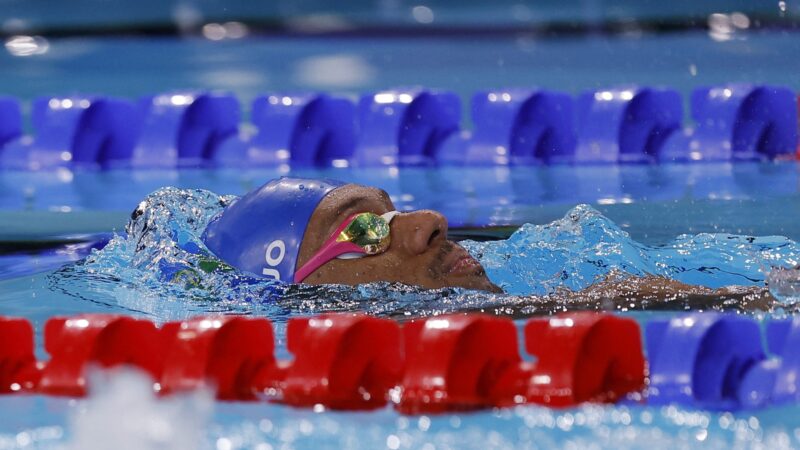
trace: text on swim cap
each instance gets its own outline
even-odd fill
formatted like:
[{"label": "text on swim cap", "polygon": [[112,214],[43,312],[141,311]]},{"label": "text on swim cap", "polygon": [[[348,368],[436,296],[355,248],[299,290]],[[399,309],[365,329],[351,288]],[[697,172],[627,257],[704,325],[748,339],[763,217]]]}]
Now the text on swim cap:
[{"label": "text on swim cap", "polygon": [[[263,268],[262,275],[273,278],[276,280],[281,280],[280,273],[275,267],[279,265],[284,259],[286,250],[285,243],[281,240],[275,240],[267,246],[265,254],[265,260],[268,267]],[[272,255],[276,249],[277,249],[277,256]]]}]

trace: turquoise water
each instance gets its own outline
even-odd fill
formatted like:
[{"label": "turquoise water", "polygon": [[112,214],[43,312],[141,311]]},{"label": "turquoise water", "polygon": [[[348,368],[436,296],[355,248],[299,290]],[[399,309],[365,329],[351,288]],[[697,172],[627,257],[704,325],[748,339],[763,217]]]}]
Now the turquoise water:
[{"label": "turquoise water", "polygon": [[[197,237],[205,222],[220,209],[220,196],[210,191],[166,189],[135,200],[110,202],[109,215],[126,204],[142,211],[100,251],[87,244],[56,245],[56,251],[33,250],[0,257],[0,307],[3,314],[27,317],[40,332],[47,317],[96,311],[131,314],[162,322],[207,313],[241,313],[268,316],[276,325],[279,358],[289,358],[284,345],[285,322],[289,317],[326,311],[357,310],[398,318],[464,310],[485,310],[514,316],[551,313],[565,308],[615,310],[644,322],[671,312],[637,311],[643,308],[662,310],[704,309],[743,310],[744,306],[729,301],[610,304],[601,298],[566,303],[559,289],[581,289],[613,273],[660,274],[711,287],[732,284],[763,288],[774,267],[792,268],[800,261],[800,245],[774,231],[784,225],[796,235],[791,219],[797,199],[796,165],[783,164],[713,171],[716,166],[706,166],[709,181],[675,185],[677,193],[663,187],[698,173],[693,166],[677,166],[658,184],[625,202],[620,186],[647,185],[652,169],[621,169],[626,184],[614,184],[617,201],[610,205],[606,192],[596,191],[592,205],[573,206],[580,197],[568,197],[547,203],[537,189],[514,190],[512,184],[476,176],[489,203],[507,194],[511,200],[495,211],[505,224],[522,225],[523,214],[558,217],[522,226],[507,240],[462,242],[487,268],[490,277],[515,295],[486,294],[454,289],[429,291],[386,284],[361,286],[285,287],[227,272],[191,277],[205,256]],[[681,407],[593,406],[556,410],[530,406],[465,414],[404,417],[387,408],[371,413],[316,412],[268,404],[211,402],[207,394],[156,402],[136,378],[123,377],[100,383],[99,393],[86,400],[9,396],[0,398],[0,448],[104,448],[126,435],[131,448],[262,448],[669,448],[789,448],[800,445],[800,409],[793,406],[735,413],[705,412]],[[459,189],[425,191],[418,183],[398,183],[400,177],[383,181],[392,196],[410,209],[425,201],[439,203],[458,213],[454,199],[466,197]],[[257,181],[246,174],[232,184],[233,174],[179,173],[178,177],[213,184],[225,179],[230,190],[239,193]],[[782,304],[762,304],[754,314],[758,319],[794,311],[795,297],[787,296]],[[514,173],[501,180],[530,178],[557,179],[560,172],[539,168]],[[642,208],[667,209],[671,223],[641,216]],[[664,236],[695,226],[711,231],[720,226],[725,232]],[[600,179],[610,168],[601,166],[580,174]],[[105,179],[122,175],[100,173],[92,186],[99,193]],[[525,202],[543,202],[539,213],[526,212]],[[98,211],[74,203],[70,215]],[[758,238],[735,234],[738,226],[752,231]],[[726,221],[711,213],[717,210],[741,222]],[[30,215],[49,211],[42,207],[26,210]],[[404,174],[429,179],[423,170]],[[175,278],[175,266],[182,267],[183,275]],[[409,197],[408,185],[415,187],[413,201]],[[76,199],[66,194],[60,201]],[[47,358],[40,346],[39,358]],[[460,189],[469,183],[461,178]]]},{"label": "turquoise water", "polygon": [[452,228],[498,226],[517,226],[527,223],[544,223],[562,217],[567,210],[579,203],[590,204],[642,243],[664,243],[683,233],[721,232],[750,235],[781,235],[800,241],[800,231],[792,214],[800,205],[800,174],[796,163],[722,163],[650,166],[646,165],[570,166],[494,168],[387,169],[271,170],[236,170],[114,171],[0,172],[0,238],[5,241],[41,240],[56,237],[123,230],[132,210],[145,196],[161,187],[200,188],[227,195],[240,195],[279,175],[322,176],[386,189],[398,210],[430,208],[444,212]]},{"label": "turquoise water", "polygon": [[517,26],[533,23],[544,24],[551,22],[580,22],[592,24],[608,20],[640,20],[690,18],[702,19],[714,12],[739,11],[766,18],[791,17],[797,14],[797,6],[790,4],[781,11],[776,4],[746,2],[746,0],[706,0],[702,2],[682,0],[665,3],[651,0],[638,1],[578,0],[565,1],[552,0],[536,1],[504,0],[490,3],[475,1],[429,0],[422,4],[430,10],[430,23],[418,21],[422,18],[413,13],[413,7],[421,5],[387,1],[382,2],[348,1],[333,5],[322,0],[306,0],[300,3],[284,0],[256,4],[242,0],[194,0],[190,2],[146,0],[133,4],[119,0],[109,0],[100,8],[90,0],[76,0],[65,6],[57,2],[47,3],[46,7],[21,0],[7,0],[0,19],[17,21],[17,27],[23,30],[27,27],[65,29],[82,29],[100,26],[109,27],[132,26],[167,26],[171,24],[192,29],[205,22],[217,22],[243,19],[267,24],[280,23],[291,30],[303,31],[315,23],[322,28],[359,26],[363,27],[416,25],[421,27],[462,25]]},{"label": "turquoise water", "polygon": [[[229,289],[230,276],[208,277],[192,289],[170,282],[151,258],[190,264],[196,257],[173,249],[138,254],[123,233],[132,210],[150,193],[162,187],[203,188],[222,195],[239,195],[282,173],[278,170],[245,171],[83,172],[0,173],[0,241],[13,244],[0,255],[0,313],[26,317],[40,330],[52,315],[103,312],[134,314],[162,322],[210,312],[236,312],[269,316],[276,324],[280,358],[289,357],[282,342],[286,318],[329,310],[362,310],[395,318],[472,308],[517,315],[546,314],[566,308],[633,310],[646,307],[670,311],[622,311],[643,323],[655,316],[672,315],[685,308],[743,310],[739,301],[696,303],[686,300],[616,305],[594,298],[566,305],[555,290],[584,287],[616,269],[630,273],[658,273],[709,286],[736,283],[758,288],[770,277],[772,267],[792,267],[798,263],[800,180],[796,163],[527,168],[294,172],[298,175],[326,175],[385,188],[399,209],[431,208],[443,211],[460,237],[486,237],[487,232],[470,227],[505,226],[488,234],[506,236],[523,226],[508,242],[465,244],[487,265],[491,276],[517,295],[490,295],[454,290],[428,291],[394,286],[277,288],[242,277]],[[684,95],[699,85],[743,81],[786,85],[797,90],[796,62],[800,56],[800,42],[792,31],[739,30],[719,40],[702,31],[654,36],[634,31],[630,34],[546,39],[526,34],[486,37],[374,38],[257,38],[214,42],[200,38],[50,38],[44,53],[23,57],[0,51],[0,83],[5,93],[22,98],[78,92],[132,97],[175,89],[227,89],[246,101],[263,92],[293,90],[339,91],[347,95],[401,85],[420,85],[454,90],[465,98],[478,89],[537,85],[571,92],[630,83],[676,87]],[[372,413],[317,412],[267,404],[215,403],[204,397],[155,402],[135,379],[112,380],[101,393],[85,401],[21,395],[0,397],[0,448],[182,448],[702,448],[790,448],[800,446],[800,409],[795,406],[731,413],[697,411],[684,407],[588,406],[557,411],[536,407],[405,418],[388,408]],[[766,305],[751,314],[759,319],[793,312],[792,271],[769,286],[787,303]],[[163,243],[192,239],[188,227],[174,236],[167,216],[154,240]],[[119,233],[108,249],[90,255],[93,240]],[[278,289],[284,289],[281,302],[268,302]]]},{"label": "turquoise water", "polygon": [[456,91],[466,101],[475,91],[500,88],[541,87],[573,93],[622,85],[663,86],[676,88],[686,99],[694,87],[735,82],[783,85],[798,90],[800,83],[795,75],[800,46],[795,32],[765,30],[741,30],[718,39],[703,31],[656,35],[636,33],[613,36],[590,35],[549,39],[533,34],[490,36],[444,36],[421,39],[384,37],[355,38],[341,37],[254,37],[247,39],[213,41],[197,37],[179,38],[51,38],[45,53],[22,57],[0,51],[0,65],[6,69],[0,75],[3,94],[29,99],[39,96],[77,93],[132,97],[185,89],[230,91],[243,101],[245,111],[255,96],[272,92],[323,91],[355,95],[374,90],[416,85]]},{"label": "turquoise water", "polygon": [[[387,409],[369,413],[314,412],[283,407],[251,404],[217,404],[213,406],[201,399],[193,399],[176,404],[162,405],[154,412],[151,403],[131,383],[114,386],[139,393],[140,398],[124,397],[119,389],[117,398],[104,398],[88,401],[85,415],[77,414],[78,406],[70,405],[69,400],[38,398],[24,402],[3,400],[4,407],[25,406],[38,412],[31,413],[20,407],[11,423],[47,422],[47,426],[31,428],[20,425],[19,431],[0,436],[0,448],[54,448],[65,439],[63,415],[73,413],[81,434],[73,448],[91,448],[92,443],[106,445],[114,443],[108,435],[120,428],[90,432],[85,422],[92,421],[105,425],[128,419],[143,419],[118,408],[124,399],[129,410],[136,411],[147,408],[151,425],[119,434],[129,446],[118,444],[113,448],[181,448],[162,445],[169,432],[157,432],[160,424],[168,423],[170,431],[186,432],[183,438],[187,448],[233,449],[246,448],[315,448],[334,449],[419,448],[452,449],[469,448],[492,449],[515,448],[531,449],[544,448],[640,448],[667,449],[692,447],[717,449],[742,448],[786,449],[798,447],[798,422],[795,408],[777,408],[755,414],[713,414],[676,408],[586,406],[567,410],[552,410],[536,407],[528,407],[471,414],[453,414],[438,416],[402,417]],[[113,419],[103,419],[90,412],[93,407],[112,414]]]}]

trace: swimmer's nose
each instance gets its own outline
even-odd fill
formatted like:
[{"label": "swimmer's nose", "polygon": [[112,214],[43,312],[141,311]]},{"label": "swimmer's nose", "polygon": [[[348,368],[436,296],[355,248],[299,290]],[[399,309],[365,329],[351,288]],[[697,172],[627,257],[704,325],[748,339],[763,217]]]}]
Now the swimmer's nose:
[{"label": "swimmer's nose", "polygon": [[445,217],[436,211],[428,210],[421,210],[399,215],[392,222],[392,245],[398,245],[407,252],[414,255],[423,253],[432,247],[438,245],[443,241],[447,239],[448,226]]}]

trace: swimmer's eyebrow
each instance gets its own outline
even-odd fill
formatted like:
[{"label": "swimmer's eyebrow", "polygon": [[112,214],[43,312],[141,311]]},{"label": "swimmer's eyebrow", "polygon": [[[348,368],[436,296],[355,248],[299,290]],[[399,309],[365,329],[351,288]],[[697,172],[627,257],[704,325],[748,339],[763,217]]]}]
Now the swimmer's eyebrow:
[{"label": "swimmer's eyebrow", "polygon": [[[372,201],[374,197],[362,195],[354,195],[332,211],[327,218],[328,225],[326,231],[326,236],[329,236],[341,223],[348,215],[354,212],[365,212],[371,209],[366,207],[362,208],[357,208],[360,204]],[[379,197],[387,211],[395,209],[388,194],[383,189],[375,189],[379,191]],[[362,209],[359,211],[355,210]]]},{"label": "swimmer's eyebrow", "polygon": [[326,235],[330,235],[340,224],[347,216],[352,211],[361,203],[367,199],[362,196],[358,195],[350,198],[329,213],[327,215]]},{"label": "swimmer's eyebrow", "polygon": [[[336,209],[339,211],[339,215],[353,209],[361,203],[369,201],[372,198],[360,195],[358,195],[351,198],[339,207]],[[385,206],[390,210],[391,201],[389,195],[383,190],[379,190],[379,195],[385,204]]]},{"label": "swimmer's eyebrow", "polygon": [[351,198],[337,209],[339,211],[339,215],[344,212],[348,211],[356,206],[360,203],[364,201],[364,197],[360,196],[355,196]]},{"label": "swimmer's eyebrow", "polygon": [[382,189],[378,189],[379,192],[381,197],[387,205],[392,205],[391,197],[389,195],[386,191]]}]

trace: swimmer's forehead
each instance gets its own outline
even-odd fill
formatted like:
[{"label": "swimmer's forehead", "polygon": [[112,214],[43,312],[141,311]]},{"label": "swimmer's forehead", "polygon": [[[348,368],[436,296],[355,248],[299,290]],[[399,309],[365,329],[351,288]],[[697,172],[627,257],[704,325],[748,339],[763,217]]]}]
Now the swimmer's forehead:
[{"label": "swimmer's forehead", "polygon": [[381,214],[395,209],[388,195],[384,190],[372,187],[355,184],[347,184],[329,193],[319,204],[316,213],[330,219],[343,215],[347,215],[358,212],[373,212]]},{"label": "swimmer's forehead", "polygon": [[378,188],[356,184],[347,184],[329,193],[320,203],[319,208],[327,210],[336,210],[336,214],[344,212],[352,207],[372,207],[383,208],[392,207],[392,203],[388,194],[383,190]]}]

